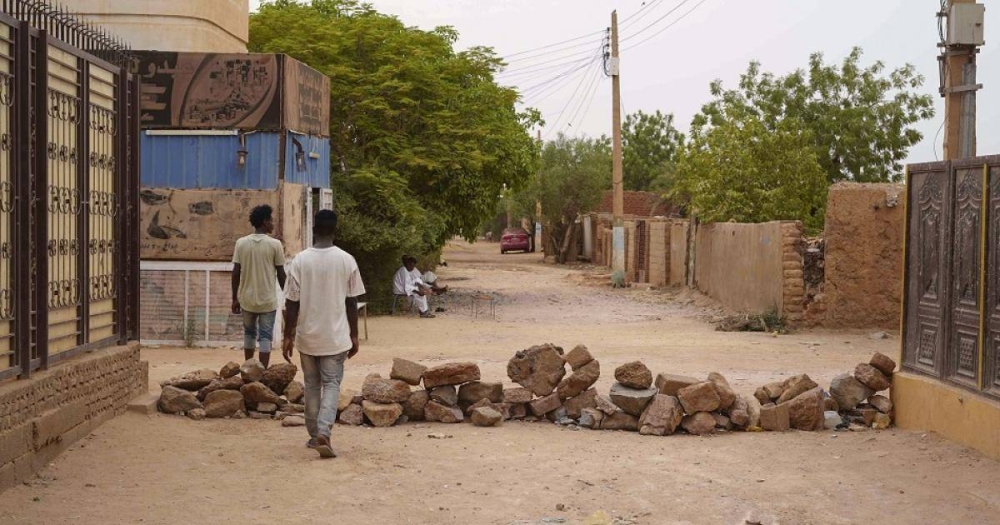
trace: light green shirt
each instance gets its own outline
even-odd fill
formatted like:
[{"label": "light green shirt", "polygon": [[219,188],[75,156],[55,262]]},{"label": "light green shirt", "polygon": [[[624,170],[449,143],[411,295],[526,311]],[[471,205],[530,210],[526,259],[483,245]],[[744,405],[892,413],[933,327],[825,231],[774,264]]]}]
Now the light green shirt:
[{"label": "light green shirt", "polygon": [[264,234],[252,234],[239,239],[236,244],[232,262],[241,266],[241,275],[237,297],[241,308],[245,311],[253,313],[265,313],[277,311],[277,278],[276,267],[282,267],[285,263],[283,248],[280,241]]}]

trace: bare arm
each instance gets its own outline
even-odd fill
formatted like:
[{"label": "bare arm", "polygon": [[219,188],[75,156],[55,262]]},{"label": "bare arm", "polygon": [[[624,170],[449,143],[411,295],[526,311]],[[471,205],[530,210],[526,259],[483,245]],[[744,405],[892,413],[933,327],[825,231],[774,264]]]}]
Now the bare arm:
[{"label": "bare arm", "polygon": [[233,268],[231,280],[232,294],[232,311],[235,315],[241,313],[238,297],[238,292],[241,279],[241,266],[239,263],[235,263]]},{"label": "bare arm", "polygon": [[280,287],[283,289],[285,288],[286,278],[286,274],[284,266],[276,266],[277,279]]},{"label": "bare arm", "polygon": [[345,307],[349,325],[352,344],[352,348],[348,355],[349,359],[358,353],[359,349],[358,311],[358,301],[357,297],[347,297],[345,301]]},{"label": "bare arm", "polygon": [[298,321],[300,309],[300,303],[297,301],[292,301],[286,300],[285,305],[285,309],[283,313],[283,342],[282,347],[283,357],[290,363],[294,346],[295,333]]}]

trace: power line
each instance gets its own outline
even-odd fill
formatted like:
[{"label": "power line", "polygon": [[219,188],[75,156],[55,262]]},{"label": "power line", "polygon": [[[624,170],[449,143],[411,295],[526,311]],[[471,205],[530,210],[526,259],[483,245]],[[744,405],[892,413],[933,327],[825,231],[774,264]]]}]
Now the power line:
[{"label": "power line", "polygon": [[626,51],[634,48],[654,38],[674,26],[696,10],[708,0],[701,0],[689,10],[671,23],[648,37],[623,49],[622,51]]},{"label": "power line", "polygon": [[508,59],[513,57],[536,52],[542,50],[547,49],[594,36],[602,34],[605,30],[601,30],[583,35],[579,37],[573,38],[544,46],[515,53],[501,57],[503,59]]},{"label": "power line", "polygon": [[[521,93],[524,98],[525,102],[530,100],[534,103],[538,102],[558,91],[558,88],[570,82],[577,77],[580,71],[585,70],[597,61],[596,57],[588,63],[566,72],[558,78],[554,78],[527,89]],[[537,98],[546,93],[549,93],[545,97]]]},{"label": "power line", "polygon": [[[602,71],[598,68],[592,78],[591,85],[584,91],[585,95],[577,107],[576,111],[567,123],[567,127],[571,127],[578,126],[586,117],[588,113],[600,85],[600,81]],[[589,96],[586,94],[589,89],[590,93]],[[577,116],[581,117],[577,121]],[[582,115],[579,113],[583,110]]]},{"label": "power line", "polygon": [[[574,56],[587,55],[594,51],[582,51],[564,57],[560,57],[553,59],[522,67],[504,71],[496,75],[498,76],[502,76],[521,71],[537,71],[542,69],[534,69],[547,64],[558,63],[566,64],[563,61]],[[552,68],[562,67],[557,65]]]},{"label": "power line", "polygon": [[632,34],[621,39],[621,42],[624,42],[639,35],[655,26],[660,22],[668,17],[679,9],[686,4],[692,0],[683,0],[671,9],[665,14],[650,24],[636,32]]},{"label": "power line", "polygon": [[507,63],[520,63],[525,61],[529,61],[534,59],[568,51],[576,48],[589,47],[601,41],[601,38],[592,39],[591,40],[575,44],[558,49],[554,49],[549,51],[544,51],[539,53],[512,59],[504,58],[503,60]]},{"label": "power line", "polygon": [[[570,107],[571,103],[576,99],[577,94],[580,90],[584,83],[583,81],[588,77],[585,74],[577,86],[573,93],[569,98],[563,109],[560,113],[560,116],[552,126],[545,134],[546,137],[558,128],[559,123],[565,115],[566,110]],[[596,63],[596,59],[594,62]]]},{"label": "power line", "polygon": [[654,7],[664,0],[654,0],[651,2],[644,3],[640,10],[627,17],[621,21],[620,25],[621,29],[628,25],[633,24],[639,21],[655,10]]}]

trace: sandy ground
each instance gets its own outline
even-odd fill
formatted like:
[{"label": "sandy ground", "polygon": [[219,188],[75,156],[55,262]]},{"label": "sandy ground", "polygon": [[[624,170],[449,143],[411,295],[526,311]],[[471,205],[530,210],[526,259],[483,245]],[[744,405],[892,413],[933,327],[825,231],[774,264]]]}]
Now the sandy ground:
[{"label": "sandy ground", "polygon": [[[303,446],[307,436],[302,428],[282,428],[277,422],[246,420],[193,421],[173,416],[127,414],[110,421],[44,469],[36,480],[0,494],[0,522],[49,524],[172,523],[499,523],[818,523],[1000,523],[1000,464],[932,434],[895,430],[852,433],[736,433],[709,437],[675,436],[659,438],[619,432],[571,431],[546,423],[509,422],[500,428],[482,429],[466,425],[409,424],[387,429],[337,426],[333,439],[340,458],[323,462]],[[714,370],[726,375],[738,391],[749,393],[762,383],[805,371],[823,385],[876,350],[895,356],[898,340],[871,341],[868,332],[808,332],[784,335],[718,333],[706,320],[712,313],[697,302],[657,291],[612,291],[594,269],[543,266],[538,255],[499,255],[497,245],[454,245],[447,251],[449,266],[438,273],[457,292],[439,319],[425,320],[402,316],[369,320],[370,339],[348,366],[345,385],[356,389],[371,370],[386,374],[395,355],[431,364],[451,359],[479,362],[485,378],[507,382],[504,364],[515,351],[537,343],[586,344],[602,365],[601,392],[610,388],[615,366],[639,358],[653,370],[703,376]],[[163,349],[143,349],[151,365],[151,384],[186,371],[240,359],[235,349]],[[498,295],[497,319],[473,317],[469,298],[481,292]]]}]

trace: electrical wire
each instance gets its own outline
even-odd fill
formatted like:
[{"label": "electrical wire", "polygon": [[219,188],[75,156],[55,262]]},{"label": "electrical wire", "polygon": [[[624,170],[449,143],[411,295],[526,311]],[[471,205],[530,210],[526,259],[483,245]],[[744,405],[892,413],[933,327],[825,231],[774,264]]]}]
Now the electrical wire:
[{"label": "electrical wire", "polygon": [[[580,90],[584,83],[582,80],[577,86],[573,93],[569,98],[560,113],[560,117],[553,124],[551,128],[546,132],[545,137],[547,137],[554,131],[558,129],[559,124],[564,116],[567,110],[575,99]],[[585,74],[583,78],[584,81],[587,77]]]},{"label": "electrical wire", "polygon": [[562,65],[562,69],[553,76],[548,76],[552,73],[538,74],[532,75],[531,77],[523,78],[516,82],[523,83],[539,78],[547,76],[546,79],[540,82],[522,90],[522,94],[526,93],[541,87],[589,66],[590,63],[600,58],[600,55],[592,52],[591,56],[574,62]]},{"label": "electrical wire", "polygon": [[[585,95],[575,112],[567,124],[567,127],[577,127],[586,117],[592,104],[600,85],[601,71],[599,68],[592,77],[591,86],[585,89]],[[589,88],[590,93],[588,98],[586,93]],[[576,120],[579,115],[580,119]],[[583,112],[581,116],[581,109]]]},{"label": "electrical wire", "polygon": [[554,79],[523,91],[521,94],[524,98],[524,103],[537,103],[547,98],[558,91],[561,87],[571,82],[579,76],[582,70],[585,77],[586,73],[586,69],[596,62],[596,58],[572,71],[568,72],[569,75],[564,77],[560,80]]},{"label": "electrical wire", "polygon": [[654,38],[674,26],[696,10],[708,0],[701,0],[693,7],[671,23],[646,38],[623,49],[622,52],[632,49]]},{"label": "electrical wire", "polygon": [[672,14],[691,1],[692,0],[681,0],[681,2],[668,11],[662,16],[656,19],[655,21],[632,34],[624,37],[620,39],[620,43],[623,43],[637,36],[654,27]]},{"label": "electrical wire", "polygon": [[654,0],[650,2],[644,3],[638,11],[627,17],[620,22],[619,27],[620,29],[624,29],[625,27],[635,23],[646,17],[649,14],[655,11],[654,7],[664,1],[662,0]]},{"label": "electrical wire", "polygon": [[544,46],[515,53],[501,57],[502,59],[507,60],[514,57],[535,52],[573,42],[601,34],[606,30],[602,30],[583,35],[579,37],[569,39]]},{"label": "electrical wire", "polygon": [[516,72],[525,71],[539,71],[546,68],[536,69],[541,66],[555,63],[559,64],[551,68],[557,68],[567,63],[565,60],[574,56],[587,55],[591,54],[594,51],[583,51],[565,57],[561,57],[541,62],[527,66],[503,71],[497,74],[498,77],[502,76],[506,76]]}]

